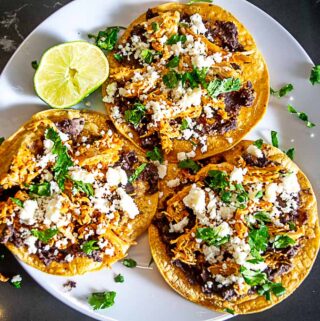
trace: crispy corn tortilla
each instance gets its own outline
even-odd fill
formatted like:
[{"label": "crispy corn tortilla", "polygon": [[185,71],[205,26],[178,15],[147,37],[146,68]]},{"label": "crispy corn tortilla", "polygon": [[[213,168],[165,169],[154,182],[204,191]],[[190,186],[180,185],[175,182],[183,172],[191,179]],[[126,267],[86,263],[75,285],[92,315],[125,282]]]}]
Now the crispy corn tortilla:
[{"label": "crispy corn tortilla", "polygon": [[[319,247],[320,239],[319,224],[317,210],[317,202],[310,182],[300,169],[280,150],[270,145],[265,145],[263,147],[268,159],[275,161],[290,171],[297,171],[297,176],[301,189],[300,193],[301,209],[307,214],[307,220],[304,224],[305,237],[298,253],[293,259],[292,264],[293,268],[287,273],[275,279],[276,282],[281,282],[286,290],[285,295],[278,297],[272,295],[272,301],[267,301],[264,296],[259,296],[258,294],[246,295],[233,301],[229,301],[223,300],[221,296],[213,294],[207,295],[202,292],[200,285],[191,285],[186,275],[182,270],[172,263],[171,258],[168,254],[166,245],[162,241],[158,228],[153,223],[149,228],[149,240],[152,254],[155,262],[161,274],[169,285],[182,296],[191,301],[202,305],[216,311],[225,312],[227,308],[234,310],[235,314],[245,314],[258,312],[267,309],[284,300],[297,289],[309,273],[316,258]],[[231,165],[239,165],[241,154],[254,142],[248,141],[243,141],[232,149],[223,153],[212,159],[211,164],[201,169],[196,176],[195,181],[201,181],[207,174],[210,169],[228,170]],[[170,192],[177,197],[177,193],[183,193],[191,187],[189,186],[183,187],[181,192],[174,190]],[[182,170],[176,168],[176,173]],[[213,162],[218,160],[218,164]]]},{"label": "crispy corn tortilla", "polygon": [[[23,184],[31,182],[34,176],[27,172],[24,165],[30,156],[37,152],[41,134],[43,135],[44,128],[51,126],[55,127],[54,123],[69,119],[80,118],[85,119],[85,125],[82,133],[88,137],[97,135],[102,131],[107,132],[110,128],[116,136],[115,143],[111,148],[98,152],[89,153],[83,157],[79,157],[79,163],[86,165],[96,164],[99,162],[106,162],[111,165],[119,158],[118,153],[122,148],[126,151],[134,151],[138,157],[139,161],[146,162],[145,158],[138,148],[125,139],[115,134],[113,125],[109,122],[104,114],[91,111],[67,110],[49,110],[36,114],[14,134],[6,140],[0,147],[1,162],[0,167],[0,183],[3,188],[19,187]],[[114,255],[109,256],[104,255],[101,262],[94,261],[93,259],[85,256],[76,257],[70,262],[58,262],[52,261],[49,265],[45,265],[36,254],[29,254],[24,246],[18,247],[9,242],[5,244],[11,252],[24,262],[44,272],[59,275],[70,275],[81,274],[106,267],[125,257],[130,245],[135,244],[135,239],[146,230],[150,223],[156,210],[158,201],[158,193],[150,195],[146,195],[146,187],[144,182],[139,182],[135,188],[136,195],[135,200],[140,212],[135,218],[130,220],[131,228],[122,227],[116,228],[109,228],[104,237],[114,246],[115,250]],[[12,173],[8,174],[11,165],[13,161],[20,158],[21,162],[18,164],[20,170],[19,175]],[[0,219],[2,222],[0,225],[0,233],[6,227],[3,221],[3,207],[0,212]]]},{"label": "crispy corn tortilla", "polygon": [[[208,135],[207,147],[207,151],[203,153],[197,147],[196,156],[192,159],[203,159],[222,152],[229,149],[235,145],[259,122],[266,112],[269,96],[269,76],[266,64],[262,55],[256,46],[254,39],[246,28],[230,13],[215,5],[203,3],[199,3],[191,5],[187,5],[176,3],[167,3],[151,9],[154,12],[172,12],[177,11],[181,13],[193,14],[198,13],[202,16],[203,20],[214,21],[218,20],[227,21],[232,21],[238,29],[239,33],[238,37],[241,44],[243,44],[247,52],[253,52],[242,60],[246,62],[239,62],[243,70],[241,74],[242,81],[250,80],[256,93],[255,99],[251,107],[242,107],[237,118],[237,128],[224,134]],[[132,77],[134,71],[127,67],[123,66],[113,56],[114,52],[110,52],[108,56],[111,71],[109,79],[104,85],[102,89],[102,96],[106,96],[106,89],[107,85],[114,81],[121,81]],[[141,148],[139,144],[139,136],[136,131],[131,128],[127,122],[118,123],[112,115],[112,110],[114,106],[112,103],[105,103],[108,115],[119,131],[136,145]],[[172,150],[165,157],[172,162],[176,162],[178,152],[189,152],[194,148],[190,141],[182,140],[172,138],[173,145]],[[123,35],[120,39],[119,43],[125,43],[129,37],[131,32],[135,26],[146,21],[146,14],[144,13],[131,23]]]}]

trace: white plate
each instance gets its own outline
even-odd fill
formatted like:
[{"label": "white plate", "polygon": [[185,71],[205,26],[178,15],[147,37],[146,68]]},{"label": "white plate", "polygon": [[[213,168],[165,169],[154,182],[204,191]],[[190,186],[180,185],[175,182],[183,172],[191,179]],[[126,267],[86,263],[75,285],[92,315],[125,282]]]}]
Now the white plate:
[{"label": "white plate", "polygon": [[[152,270],[139,268],[128,269],[119,264],[114,265],[113,271],[105,270],[70,279],[77,281],[77,288],[70,293],[65,293],[62,286],[66,278],[47,275],[23,264],[23,266],[34,279],[49,292],[65,303],[81,312],[100,320],[161,321],[167,320],[186,321],[223,320],[231,315],[215,313],[185,300],[171,290],[162,279],[154,265]],[[142,0],[78,0],[65,6],[46,20],[26,39],[13,56],[2,73],[0,84],[0,136],[7,136],[12,133],[34,113],[47,108],[41,100],[34,93],[32,80],[34,72],[30,64],[32,60],[39,59],[44,50],[58,43],[78,39],[87,39],[86,35],[109,25],[127,25],[130,21],[149,7],[162,3],[158,1]],[[269,65],[272,86],[276,88],[290,81],[295,87],[291,102],[297,109],[307,112],[313,122],[318,124],[320,120],[319,106],[320,96],[319,86],[312,86],[308,80],[312,62],[303,49],[287,31],[265,13],[244,0],[216,0],[215,3],[222,6],[239,18],[253,34]],[[286,149],[294,146],[297,152],[296,161],[309,177],[316,191],[320,190],[319,168],[316,160],[320,159],[319,132],[320,126],[310,129],[285,110],[290,99],[284,98],[280,100],[272,99],[266,116],[248,137],[253,138],[263,137],[268,142],[271,129],[280,132],[281,148]],[[117,293],[116,303],[113,307],[102,311],[92,311],[85,300],[90,292],[114,289]],[[150,259],[150,254],[146,235],[140,239],[138,245],[130,250],[130,255],[142,266],[147,266]],[[99,92],[87,98],[96,109],[103,110]],[[113,281],[114,274],[121,272],[125,277],[125,283],[119,284]]]}]

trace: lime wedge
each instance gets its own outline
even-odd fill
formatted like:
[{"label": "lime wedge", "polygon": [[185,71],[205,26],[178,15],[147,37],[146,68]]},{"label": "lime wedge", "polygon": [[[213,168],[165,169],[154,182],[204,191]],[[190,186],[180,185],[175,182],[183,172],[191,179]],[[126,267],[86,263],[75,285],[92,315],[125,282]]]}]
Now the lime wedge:
[{"label": "lime wedge", "polygon": [[40,98],[53,108],[68,108],[78,103],[95,90],[107,79],[109,72],[109,66],[107,58],[101,50],[96,46],[84,41],[77,41],[60,44],[49,49],[43,54],[37,70],[34,77],[34,84],[36,92]]}]

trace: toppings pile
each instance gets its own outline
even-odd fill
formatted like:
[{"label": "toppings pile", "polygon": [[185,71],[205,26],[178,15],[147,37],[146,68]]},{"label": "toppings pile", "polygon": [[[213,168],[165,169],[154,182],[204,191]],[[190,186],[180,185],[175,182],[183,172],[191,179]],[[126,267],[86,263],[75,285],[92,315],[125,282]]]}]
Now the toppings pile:
[{"label": "toppings pile", "polygon": [[[109,128],[95,133],[88,130],[89,126],[83,118],[74,118],[55,123],[47,119],[35,123],[34,128],[42,131],[29,145],[27,141],[21,145],[6,174],[1,176],[0,207],[1,242],[12,244],[16,247],[36,256],[47,266],[52,262],[71,263],[76,257],[86,257],[106,265],[124,256],[133,239],[132,223],[139,214],[146,214],[140,212],[139,199],[157,191],[157,168],[140,156],[122,139]],[[150,183],[146,172],[156,171]]]},{"label": "toppings pile", "polygon": [[188,141],[190,153],[195,154],[196,149],[203,154],[208,151],[208,137],[215,135],[222,135],[237,128],[237,118],[242,107],[251,107],[254,101],[256,93],[249,79],[245,79],[244,63],[250,64],[255,50],[254,43],[240,44],[238,38],[238,29],[232,21],[204,21],[199,13],[192,14],[182,13],[178,11],[155,12],[149,10],[146,15],[147,20],[136,24],[123,35],[118,44],[109,56],[115,65],[110,75],[103,101],[107,104],[111,118],[118,127],[125,126],[129,128],[126,134],[144,148],[149,149],[160,145],[166,155],[175,149],[174,141]]},{"label": "toppings pile", "polygon": [[155,219],[154,224],[158,228],[161,240],[165,244],[172,263],[183,271],[191,284],[200,284],[203,293],[207,295],[215,294],[228,301],[233,301],[250,294],[264,295],[267,300],[271,300],[271,295],[280,296],[285,293],[285,289],[279,280],[281,276],[292,269],[292,260],[298,252],[305,239],[304,224],[307,219],[306,213],[301,210],[300,187],[296,172],[287,169],[279,163],[267,159],[263,146],[258,144],[248,145],[236,163],[224,162],[205,166],[195,175],[189,176],[188,183],[175,189],[175,195],[166,202],[166,209]]}]

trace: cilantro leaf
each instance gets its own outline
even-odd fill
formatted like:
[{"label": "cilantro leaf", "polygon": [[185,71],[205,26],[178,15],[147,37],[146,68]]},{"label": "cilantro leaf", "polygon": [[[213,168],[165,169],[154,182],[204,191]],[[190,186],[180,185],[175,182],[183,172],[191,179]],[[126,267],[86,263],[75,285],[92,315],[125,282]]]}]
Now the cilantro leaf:
[{"label": "cilantro leaf", "polygon": [[34,184],[30,185],[29,188],[30,193],[40,196],[50,196],[51,194],[50,183],[48,182],[42,182],[44,183]]},{"label": "cilantro leaf", "polygon": [[175,34],[171,36],[166,42],[167,45],[172,45],[178,43],[178,42],[185,43],[187,39],[185,35]]},{"label": "cilantro leaf", "polygon": [[291,230],[296,231],[297,229],[296,224],[294,222],[290,221],[288,223],[290,231]]},{"label": "cilantro leaf", "polygon": [[99,31],[97,36],[95,35],[89,34],[88,37],[91,38],[95,39],[95,43],[99,48],[104,50],[109,51],[113,50],[116,44],[118,38],[118,34],[120,30],[120,28],[124,28],[122,27],[117,26],[115,27],[109,27],[102,31]]},{"label": "cilantro leaf", "polygon": [[320,84],[320,65],[315,65],[312,69],[310,75],[310,82],[313,84],[311,85]]},{"label": "cilantro leaf", "polygon": [[268,281],[266,273],[264,273],[260,271],[253,271],[248,269],[243,266],[241,266],[240,269],[240,271],[246,283],[251,286],[255,286],[263,284],[267,282]]},{"label": "cilantro leaf", "polygon": [[12,197],[9,198],[18,206],[22,208],[24,207],[23,204],[23,202],[19,199]]},{"label": "cilantro leaf", "polygon": [[4,137],[0,137],[0,145],[4,142],[5,138]]},{"label": "cilantro leaf", "polygon": [[64,184],[67,177],[68,172],[68,168],[73,165],[73,163],[68,153],[67,147],[62,144],[62,141],[58,133],[52,128],[48,128],[47,132],[46,133],[46,139],[51,139],[49,140],[53,141],[54,145],[52,149],[52,153],[57,155],[57,159],[55,164],[53,168],[55,180],[56,180],[61,191],[64,191]]},{"label": "cilantro leaf", "polygon": [[270,216],[265,212],[261,211],[254,214],[254,218],[262,223],[266,223],[271,222]]},{"label": "cilantro leaf", "polygon": [[266,300],[270,301],[271,300],[271,296],[270,294],[271,292],[278,297],[283,295],[286,291],[284,287],[283,287],[281,283],[274,283],[269,281],[261,286],[262,287],[259,287],[257,291],[259,295],[264,295],[266,299]]},{"label": "cilantro leaf", "polygon": [[178,67],[180,59],[179,56],[174,56],[167,64],[166,66],[169,68],[173,68]]},{"label": "cilantro leaf", "polygon": [[212,0],[189,0],[187,3],[187,5],[190,5],[194,3],[204,2],[207,3],[211,3],[214,1]]},{"label": "cilantro leaf", "polygon": [[279,249],[283,249],[295,244],[295,240],[286,235],[277,235],[275,238],[273,245],[274,248]]},{"label": "cilantro leaf", "polygon": [[163,155],[161,151],[158,147],[154,147],[153,151],[147,151],[146,156],[149,159],[153,161],[160,161],[158,162],[163,163],[164,159]]},{"label": "cilantro leaf", "polygon": [[31,232],[32,235],[38,238],[41,242],[46,243],[48,243],[51,238],[52,238],[59,232],[58,229],[49,229],[42,231],[34,229],[32,229]]},{"label": "cilantro leaf", "polygon": [[123,283],[124,282],[124,278],[123,275],[119,274],[118,275],[114,277],[115,282],[119,283]]},{"label": "cilantro leaf", "polygon": [[221,196],[221,200],[225,203],[229,203],[231,202],[232,194],[230,191],[226,191],[224,192],[223,192]]},{"label": "cilantro leaf", "polygon": [[146,111],[146,107],[142,104],[138,102],[136,104],[135,102],[133,109],[125,111],[125,120],[130,123],[137,127],[141,120],[144,116]]},{"label": "cilantro leaf", "polygon": [[264,252],[267,248],[269,239],[268,227],[263,224],[257,229],[251,229],[249,232],[249,240],[248,242],[250,246],[251,250],[251,255],[255,258],[259,258],[257,259],[261,259],[260,252]]},{"label": "cilantro leaf", "polygon": [[[235,311],[233,309],[227,308],[226,307],[225,312],[229,313],[233,315],[235,314]],[[211,1],[212,0],[210,0],[210,1]]]},{"label": "cilantro leaf", "polygon": [[94,250],[99,250],[99,246],[97,244],[96,246],[97,240],[91,240],[89,241],[84,242],[81,246],[81,250],[85,253],[89,255],[91,255]]},{"label": "cilantro leaf", "polygon": [[152,26],[153,31],[156,32],[160,29],[159,23],[157,22],[152,22],[151,26]]},{"label": "cilantro leaf", "polygon": [[14,287],[18,289],[21,288],[21,287],[22,283],[21,285],[22,281],[16,281],[12,282],[11,280],[11,283]]},{"label": "cilantro leaf", "polygon": [[286,153],[287,156],[292,160],[294,160],[295,152],[295,148],[290,148]]},{"label": "cilantro leaf", "polygon": [[261,150],[263,143],[263,139],[259,139],[257,140],[252,144],[254,145]]},{"label": "cilantro leaf", "polygon": [[94,310],[103,309],[113,306],[115,302],[116,292],[112,291],[107,291],[103,292],[98,292],[92,293],[88,299],[88,303],[92,306]]},{"label": "cilantro leaf", "polygon": [[310,122],[307,114],[303,112],[298,112],[292,105],[288,105],[287,110],[292,114],[296,114],[299,119],[305,122],[307,127],[310,128],[312,128],[316,126],[314,123]]},{"label": "cilantro leaf", "polygon": [[115,52],[114,57],[118,62],[121,62],[123,60],[123,56],[121,54],[117,53],[116,54]]},{"label": "cilantro leaf", "polygon": [[280,98],[286,95],[294,89],[293,85],[291,84],[287,84],[285,85],[278,90],[274,90],[273,88],[270,88],[270,91],[271,95],[276,96],[274,97]]},{"label": "cilantro leaf", "polygon": [[206,81],[206,77],[208,70],[208,68],[204,68],[200,69],[198,68],[194,68],[191,72],[187,72],[182,75],[182,85],[185,86],[187,82],[192,89],[198,87],[200,83],[203,87],[203,88],[207,88],[208,85]]},{"label": "cilantro leaf", "polygon": [[220,231],[219,227],[213,228],[208,228],[210,227],[206,228],[197,228],[196,234],[196,238],[201,239],[207,243],[208,245],[212,245],[219,246],[228,242],[230,237],[228,236],[221,237],[220,234],[219,236]]},{"label": "cilantro leaf", "polygon": [[154,56],[153,52],[149,49],[144,49],[143,51],[142,49],[140,56],[143,61],[148,64],[151,64],[153,60]]},{"label": "cilantro leaf", "polygon": [[271,131],[271,138],[272,144],[273,146],[278,148],[279,147],[279,143],[278,134],[276,131]]},{"label": "cilantro leaf", "polygon": [[200,167],[195,161],[190,159],[185,159],[187,160],[183,160],[178,163],[178,167],[184,169],[189,169],[193,171],[193,173],[195,173],[199,171]]},{"label": "cilantro leaf", "polygon": [[216,98],[217,97],[221,94],[230,92],[234,91],[238,91],[241,87],[241,80],[238,78],[227,78],[222,80],[217,78],[209,83],[207,87],[207,91],[209,96]]},{"label": "cilantro leaf", "polygon": [[164,83],[168,88],[172,89],[176,87],[177,87],[178,83],[180,79],[180,75],[175,71],[174,70],[170,70],[167,74],[164,75],[162,79]]},{"label": "cilantro leaf", "polygon": [[137,266],[137,262],[135,260],[128,258],[129,259],[124,259],[122,263],[124,263],[122,264],[128,268],[135,268]]},{"label": "cilantro leaf", "polygon": [[188,121],[185,119],[183,119],[181,123],[180,129],[183,130],[187,129],[189,126]]},{"label": "cilantro leaf", "polygon": [[255,196],[255,198],[259,199],[263,197],[263,192],[262,191],[258,191]]},{"label": "cilantro leaf", "polygon": [[142,164],[138,167],[136,169],[133,174],[129,177],[128,182],[131,183],[137,179],[141,174],[146,167],[147,165],[147,163],[144,163]]},{"label": "cilantro leaf", "polygon": [[38,62],[35,60],[31,62],[31,65],[34,70],[37,70],[39,66]]},{"label": "cilantro leaf", "polygon": [[216,170],[210,170],[208,173],[208,175],[205,180],[205,182],[209,187],[218,192],[225,190],[229,185],[229,183],[227,179],[227,173],[222,171]]},{"label": "cilantro leaf", "polygon": [[93,196],[94,194],[94,192],[93,187],[91,183],[85,183],[81,181],[73,181],[73,187],[75,191],[79,191],[84,193],[88,196]]}]

